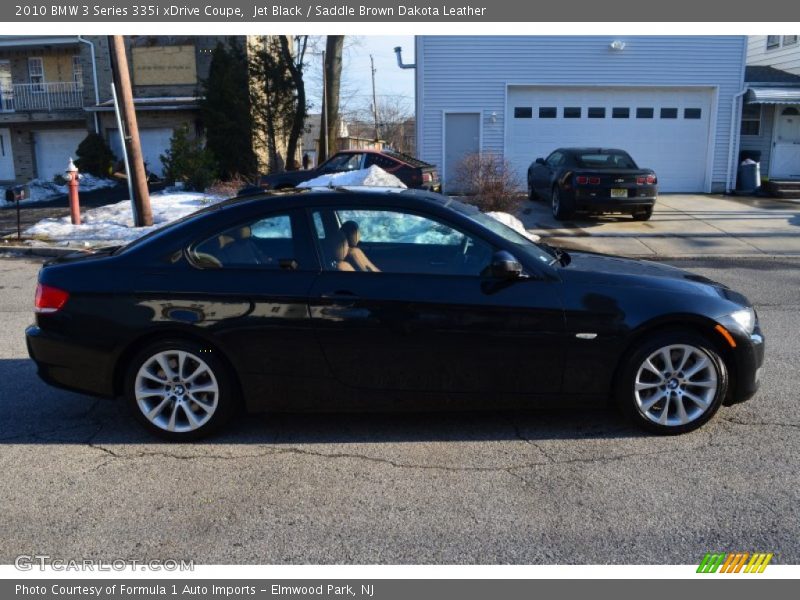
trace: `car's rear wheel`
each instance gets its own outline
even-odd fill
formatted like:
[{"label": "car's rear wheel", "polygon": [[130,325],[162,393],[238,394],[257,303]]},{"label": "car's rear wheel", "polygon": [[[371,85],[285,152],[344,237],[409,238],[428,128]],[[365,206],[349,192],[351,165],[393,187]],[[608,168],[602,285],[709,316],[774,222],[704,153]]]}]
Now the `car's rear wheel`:
[{"label": "car's rear wheel", "polygon": [[557,185],[553,187],[551,200],[552,212],[553,216],[558,220],[565,220],[571,218],[573,214],[573,212],[566,199],[564,199],[558,186]]},{"label": "car's rear wheel", "polygon": [[535,201],[538,199],[538,195],[532,185],[529,179],[528,182],[527,187],[527,191],[528,199],[531,201]]},{"label": "car's rear wheel", "polygon": [[654,208],[650,207],[643,210],[635,212],[632,215],[633,219],[637,221],[644,221],[648,220],[652,217],[653,213],[653,209]]},{"label": "car's rear wheel", "polygon": [[640,427],[659,434],[678,434],[688,432],[698,428],[712,418],[720,406],[728,388],[728,375],[724,361],[708,341],[689,331],[657,335],[641,344],[624,359],[617,383],[616,398],[623,411]]},{"label": "car's rear wheel", "polygon": [[231,379],[223,362],[216,357],[213,352],[194,343],[175,339],[151,344],[138,353],[131,362],[125,380],[125,396],[138,421],[153,434],[171,441],[186,441],[198,439],[214,432],[226,422],[233,411],[233,401]]}]

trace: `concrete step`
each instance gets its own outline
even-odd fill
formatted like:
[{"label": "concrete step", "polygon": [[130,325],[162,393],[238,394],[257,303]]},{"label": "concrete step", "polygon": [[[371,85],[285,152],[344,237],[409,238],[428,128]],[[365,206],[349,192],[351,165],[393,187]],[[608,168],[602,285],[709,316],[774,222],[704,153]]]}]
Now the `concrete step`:
[{"label": "concrete step", "polygon": [[771,180],[764,185],[765,190],[774,197],[783,198],[800,198],[800,180]]}]

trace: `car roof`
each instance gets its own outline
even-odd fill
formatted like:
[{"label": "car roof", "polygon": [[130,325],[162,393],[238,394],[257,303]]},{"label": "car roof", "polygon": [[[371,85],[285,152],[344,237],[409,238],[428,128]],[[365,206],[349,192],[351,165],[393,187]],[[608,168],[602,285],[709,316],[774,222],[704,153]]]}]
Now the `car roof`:
[{"label": "car roof", "polygon": [[558,151],[574,153],[586,153],[591,152],[600,154],[617,153],[622,153],[629,154],[626,150],[615,148],[591,147],[567,147],[565,148],[559,148]]}]

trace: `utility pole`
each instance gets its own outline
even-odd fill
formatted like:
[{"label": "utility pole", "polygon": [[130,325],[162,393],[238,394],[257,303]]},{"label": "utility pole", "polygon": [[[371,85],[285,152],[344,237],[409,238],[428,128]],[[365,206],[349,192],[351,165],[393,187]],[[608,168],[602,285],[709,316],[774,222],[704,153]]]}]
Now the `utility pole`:
[{"label": "utility pole", "polygon": [[370,55],[371,67],[372,86],[373,106],[374,128],[375,130],[374,134],[376,143],[380,139],[378,117],[378,109],[377,104],[376,93],[375,76],[376,70],[374,66],[374,62],[373,55]]},{"label": "utility pole", "polygon": [[120,132],[120,137],[126,149],[130,164],[131,171],[128,175],[131,179],[134,198],[132,199],[136,207],[134,218],[136,227],[153,225],[151,206],[140,140],[137,119],[135,111],[130,75],[123,36],[116,35],[108,37],[114,83],[119,96],[121,119],[125,130]]}]

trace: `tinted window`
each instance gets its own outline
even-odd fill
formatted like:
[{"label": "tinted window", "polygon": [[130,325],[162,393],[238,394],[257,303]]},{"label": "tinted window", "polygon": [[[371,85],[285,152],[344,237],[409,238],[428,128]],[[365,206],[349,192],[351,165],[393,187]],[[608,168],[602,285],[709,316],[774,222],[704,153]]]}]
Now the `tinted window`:
[{"label": "tinted window", "polygon": [[636,109],[636,118],[643,119],[652,119],[654,116],[654,109],[649,107],[641,107]]},{"label": "tinted window", "polygon": [[361,162],[363,155],[360,153],[356,153],[352,154],[348,153],[334,156],[320,167],[322,172],[335,172],[361,169]]},{"label": "tinted window", "polygon": [[626,119],[630,117],[630,109],[626,107],[614,107],[612,110],[612,118],[622,118]]},{"label": "tinted window", "polygon": [[463,233],[439,221],[413,213],[389,209],[361,209],[345,210],[323,209],[316,212],[321,214],[320,223],[338,223],[339,231],[327,231],[324,239],[318,239],[323,259],[323,268],[330,271],[452,275],[482,275],[490,265],[493,248],[485,241]]},{"label": "tinted window", "polygon": [[563,118],[581,118],[581,107],[565,107],[563,110]]},{"label": "tinted window", "polygon": [[637,168],[635,163],[627,153],[621,152],[585,152],[581,153],[576,153],[575,157],[577,165],[583,168],[606,169],[606,168],[613,169],[617,168],[630,169]]},{"label": "tinted window", "polygon": [[379,154],[366,154],[365,167],[375,165],[385,170],[389,170],[396,169],[399,165],[397,162],[390,158]]},{"label": "tinted window", "polygon": [[556,118],[557,114],[557,110],[556,107],[540,107],[538,112],[539,118]]},{"label": "tinted window", "polygon": [[551,154],[546,160],[547,164],[552,167],[560,166],[564,161],[564,156],[561,152],[557,151]]},{"label": "tinted window", "polygon": [[701,109],[697,108],[685,108],[684,111],[684,119],[701,119]]},{"label": "tinted window", "polygon": [[532,107],[514,107],[514,118],[532,118],[533,112]]},{"label": "tinted window", "polygon": [[678,108],[661,108],[660,113],[660,117],[663,119],[676,119],[678,114]]},{"label": "tinted window", "polygon": [[309,267],[308,260],[298,255],[296,251],[291,218],[287,213],[263,218],[228,228],[208,238],[195,246],[192,251],[194,259],[202,266],[211,268],[228,267],[254,267],[272,269],[286,268],[290,261],[295,260],[300,268]]},{"label": "tinted window", "polygon": [[588,118],[605,118],[606,115],[606,111],[605,107],[588,107]]}]

